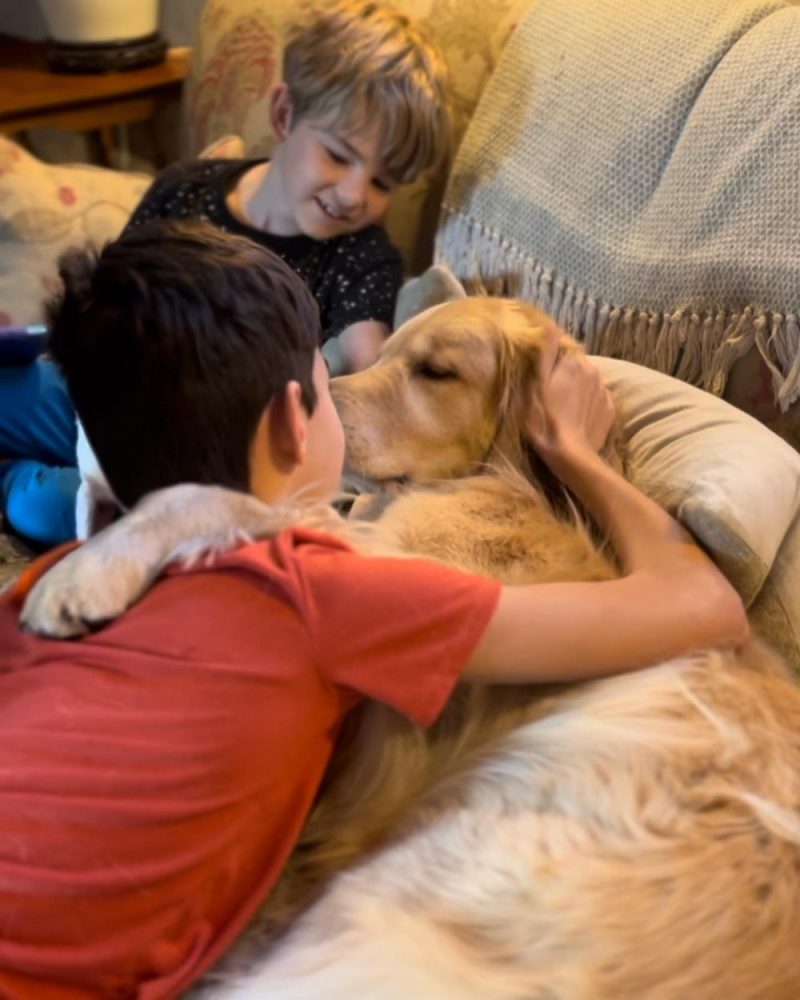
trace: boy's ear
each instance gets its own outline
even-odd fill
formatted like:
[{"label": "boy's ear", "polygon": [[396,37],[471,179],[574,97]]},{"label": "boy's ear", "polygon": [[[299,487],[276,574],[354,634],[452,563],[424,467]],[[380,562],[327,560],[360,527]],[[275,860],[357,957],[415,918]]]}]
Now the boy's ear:
[{"label": "boy's ear", "polygon": [[290,381],[284,388],[275,394],[267,409],[268,427],[268,441],[272,462],[281,473],[289,475],[305,460],[307,444],[307,416],[302,400],[302,391],[298,381]]},{"label": "boy's ear", "polygon": [[273,132],[279,141],[283,141],[288,135],[291,129],[293,113],[293,108],[288,86],[285,82],[281,82],[273,89],[270,100],[270,121]]}]

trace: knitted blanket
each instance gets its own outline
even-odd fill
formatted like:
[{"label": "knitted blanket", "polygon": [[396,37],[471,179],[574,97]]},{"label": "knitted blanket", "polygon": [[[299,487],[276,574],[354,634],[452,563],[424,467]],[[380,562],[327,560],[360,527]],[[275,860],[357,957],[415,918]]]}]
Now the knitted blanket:
[{"label": "knitted blanket", "polygon": [[511,37],[476,110],[453,169],[440,224],[436,256],[468,285],[481,284],[493,293],[520,296],[544,308],[587,345],[589,351],[640,362],[722,394],[731,365],[755,345],[770,368],[777,402],[785,410],[800,394],[800,5],[782,0],[535,0]]}]

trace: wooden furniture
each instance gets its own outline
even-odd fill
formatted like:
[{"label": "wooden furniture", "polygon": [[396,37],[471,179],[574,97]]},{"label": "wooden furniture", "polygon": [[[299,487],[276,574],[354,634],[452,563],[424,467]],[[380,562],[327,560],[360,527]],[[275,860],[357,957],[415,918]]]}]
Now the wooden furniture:
[{"label": "wooden furniture", "polygon": [[14,135],[36,126],[51,125],[74,131],[98,130],[106,156],[110,161],[114,143],[113,127],[132,123],[150,121],[164,105],[178,97],[189,66],[189,48],[169,49],[165,62],[152,66],[120,72],[93,74],[52,73],[47,68],[45,43],[0,36],[0,133]]}]

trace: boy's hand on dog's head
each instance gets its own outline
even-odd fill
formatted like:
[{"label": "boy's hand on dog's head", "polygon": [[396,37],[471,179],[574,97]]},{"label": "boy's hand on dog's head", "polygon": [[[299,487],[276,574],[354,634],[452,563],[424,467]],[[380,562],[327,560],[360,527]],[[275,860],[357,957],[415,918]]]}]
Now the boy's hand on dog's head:
[{"label": "boy's hand on dog's head", "polygon": [[562,350],[564,331],[554,324],[546,328],[538,371],[529,388],[526,426],[532,444],[544,459],[575,448],[588,448],[598,453],[605,444],[616,417],[616,411],[613,397],[604,384],[597,368],[582,350],[570,349]]}]

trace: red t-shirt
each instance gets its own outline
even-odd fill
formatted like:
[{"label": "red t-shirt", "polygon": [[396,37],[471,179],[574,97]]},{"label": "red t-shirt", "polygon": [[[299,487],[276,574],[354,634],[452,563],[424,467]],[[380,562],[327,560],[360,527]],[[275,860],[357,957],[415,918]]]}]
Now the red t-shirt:
[{"label": "red t-shirt", "polygon": [[287,861],[318,787],[344,714],[364,696],[386,702],[424,726],[436,718],[495,609],[499,585],[420,560],[359,557],[335,538],[296,528],[268,542],[247,545],[206,568],[171,573],[119,620],[79,642],[48,641],[19,631],[20,591],[0,601],[0,996],[5,1000],[84,1000],[88,997],[174,998],[194,982],[244,929]]}]

